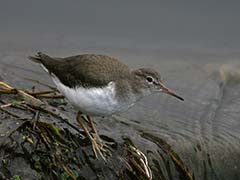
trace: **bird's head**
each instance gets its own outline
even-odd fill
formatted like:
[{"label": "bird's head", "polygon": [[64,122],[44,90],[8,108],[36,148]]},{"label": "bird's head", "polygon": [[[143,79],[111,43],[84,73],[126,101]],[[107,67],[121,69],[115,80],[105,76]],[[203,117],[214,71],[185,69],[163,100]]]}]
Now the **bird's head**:
[{"label": "bird's head", "polygon": [[[135,88],[139,88],[141,89],[142,93],[147,94],[151,94],[157,92],[162,92],[168,94],[177,98],[183,101],[185,100],[183,98],[179,96],[171,90],[166,87],[162,82],[160,74],[156,70],[148,68],[141,68],[134,71],[133,70],[134,76],[134,78],[137,83]],[[135,89],[137,90],[139,89]]]}]

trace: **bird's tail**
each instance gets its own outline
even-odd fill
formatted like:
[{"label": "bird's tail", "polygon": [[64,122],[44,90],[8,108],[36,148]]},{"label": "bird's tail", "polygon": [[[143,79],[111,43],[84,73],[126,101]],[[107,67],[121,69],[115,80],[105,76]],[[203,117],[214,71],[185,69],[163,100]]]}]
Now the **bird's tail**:
[{"label": "bird's tail", "polygon": [[39,52],[34,56],[30,56],[27,58],[33,61],[34,62],[43,64],[42,63],[42,58],[41,57],[43,53]]},{"label": "bird's tail", "polygon": [[51,64],[51,62],[55,61],[54,59],[47,55],[41,52],[39,52],[34,56],[29,56],[28,58],[34,62],[39,63],[44,65],[47,64]]},{"label": "bird's tail", "polygon": [[42,68],[49,73],[54,69],[56,64],[53,63],[57,61],[57,60],[43,53],[39,52],[34,56],[29,56],[28,58],[34,62],[41,64]]}]

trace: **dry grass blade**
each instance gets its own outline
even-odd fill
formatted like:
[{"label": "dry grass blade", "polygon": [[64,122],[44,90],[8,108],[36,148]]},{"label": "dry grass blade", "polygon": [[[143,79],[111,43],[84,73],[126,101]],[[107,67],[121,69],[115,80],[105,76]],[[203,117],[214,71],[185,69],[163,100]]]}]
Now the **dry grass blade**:
[{"label": "dry grass blade", "polygon": [[[26,92],[22,91],[24,90],[16,89],[14,88],[4,82],[0,81],[0,86],[4,86],[7,91],[8,89],[11,94],[14,89],[14,92],[20,96],[25,102],[28,105],[32,108],[39,110],[46,113],[50,114],[55,117],[61,120],[68,125],[77,131],[80,132],[79,128],[76,127],[70,123],[69,123],[68,119],[65,115],[58,111],[57,110],[57,109],[45,104],[40,100],[34,97]],[[12,114],[10,113],[8,112],[8,114]],[[20,116],[15,116],[18,117]]]},{"label": "dry grass blade", "polygon": [[155,142],[158,146],[159,147],[170,156],[174,163],[180,170],[183,175],[184,175],[186,180],[193,180],[193,176],[192,174],[184,164],[178,156],[171,148],[166,142],[159,138],[151,134],[147,133],[143,133],[142,136],[147,139],[149,139],[153,142]]},{"label": "dry grass blade", "polygon": [[38,95],[36,96],[40,98],[53,99],[62,99],[65,97],[62,95]]},{"label": "dry grass blade", "polygon": [[55,93],[57,91],[43,91],[39,92],[26,92],[29,94],[33,96],[35,96],[42,95]]},{"label": "dry grass blade", "polygon": [[[75,171],[71,171],[67,165],[60,159],[65,155],[59,154],[59,149],[66,148],[68,149],[68,143],[61,134],[59,129],[55,125],[44,122],[27,119],[27,121],[24,121],[7,136],[11,139],[16,132],[21,135],[23,141],[22,146],[25,142],[30,144],[31,147],[35,148],[39,147],[42,148],[40,152],[45,153],[48,157],[50,162],[48,165],[49,169],[56,168],[50,172],[52,172],[57,169],[61,169],[60,173],[62,171],[70,177],[67,178],[76,180],[76,176]],[[80,132],[78,128],[68,122],[68,118],[57,109],[36,98],[42,97],[47,98],[63,98],[63,96],[52,94],[57,91],[49,91],[37,92],[33,93],[23,90],[15,88],[11,86],[4,82],[0,81],[0,93],[11,94],[11,96],[4,98],[0,100],[0,111],[1,111],[14,117],[15,118],[22,119],[24,118],[19,115],[11,112],[6,109],[9,107],[18,108],[18,110],[27,111],[35,114],[39,111],[49,114],[62,120],[76,130]],[[16,96],[21,96],[22,101],[15,100]],[[39,142],[44,146],[37,146]],[[6,102],[13,98],[12,102]],[[31,155],[29,158],[35,161]],[[40,162],[42,162],[46,159],[44,159]]]},{"label": "dry grass blade", "polygon": [[1,105],[0,108],[4,108],[12,106],[12,103],[6,103],[8,104]]},{"label": "dry grass blade", "polygon": [[4,88],[5,89],[1,88],[0,91],[0,93],[9,94],[16,94],[16,91],[14,89]]},{"label": "dry grass blade", "polygon": [[60,159],[58,156],[58,155],[55,154],[54,156],[57,161],[63,169],[68,175],[70,177],[72,178],[70,179],[76,180],[76,179],[71,172],[71,170],[66,166],[65,165]]},{"label": "dry grass blade", "polygon": [[35,97],[42,98],[56,99],[60,99],[65,97],[62,95],[56,94],[57,91],[48,91],[34,92],[29,92],[25,91],[26,93]]},{"label": "dry grass blade", "polygon": [[143,169],[133,158],[129,158],[130,163],[134,166],[141,175],[147,179],[150,179],[147,175],[145,171]]},{"label": "dry grass blade", "polygon": [[28,94],[22,90],[18,89],[16,89],[12,87],[4,82],[0,81],[0,86],[4,86],[6,91],[7,91],[11,92],[12,90],[16,91],[17,94],[21,96],[24,101],[28,104],[31,104],[33,106],[40,106],[44,104],[41,100],[34,98],[32,95]]},{"label": "dry grass blade", "polygon": [[17,90],[18,93],[23,99],[27,104],[31,104],[31,106],[39,107],[40,106],[44,105],[44,103],[40,100],[36,98],[35,98],[32,96],[21,90]]},{"label": "dry grass blade", "polygon": [[6,83],[2,81],[0,81],[0,86],[3,86],[7,89],[14,89]]},{"label": "dry grass blade", "polygon": [[130,145],[127,145],[127,149],[129,156],[129,161],[131,165],[137,169],[137,170],[144,178],[145,179],[151,180],[152,178],[152,173],[150,167],[149,167],[147,158],[144,154],[143,152],[142,152],[138,149],[132,145],[128,144]]}]

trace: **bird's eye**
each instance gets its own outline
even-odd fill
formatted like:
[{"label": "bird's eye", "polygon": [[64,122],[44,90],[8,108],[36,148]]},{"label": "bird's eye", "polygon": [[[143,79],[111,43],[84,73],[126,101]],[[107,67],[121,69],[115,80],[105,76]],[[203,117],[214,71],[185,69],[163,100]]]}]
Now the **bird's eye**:
[{"label": "bird's eye", "polygon": [[148,82],[153,82],[153,78],[149,76],[146,78]]}]

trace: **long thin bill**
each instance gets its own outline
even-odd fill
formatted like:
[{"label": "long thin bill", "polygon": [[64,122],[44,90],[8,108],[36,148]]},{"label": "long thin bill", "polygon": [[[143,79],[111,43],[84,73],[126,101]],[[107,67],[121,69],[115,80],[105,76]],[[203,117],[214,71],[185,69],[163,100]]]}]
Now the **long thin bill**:
[{"label": "long thin bill", "polygon": [[165,93],[175,97],[182,101],[184,101],[184,99],[169,89],[164,85],[162,84],[161,83],[160,87],[161,85],[160,90],[161,91]]}]

